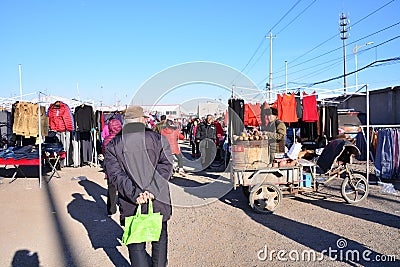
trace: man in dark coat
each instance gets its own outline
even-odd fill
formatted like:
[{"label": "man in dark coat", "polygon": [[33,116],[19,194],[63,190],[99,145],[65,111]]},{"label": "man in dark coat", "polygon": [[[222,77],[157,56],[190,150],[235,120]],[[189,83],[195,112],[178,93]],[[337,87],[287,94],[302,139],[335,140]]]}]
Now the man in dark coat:
[{"label": "man in dark coat", "polygon": [[[147,203],[149,199],[154,199],[153,204],[154,212],[160,212],[163,216],[163,222],[160,240],[156,242],[152,242],[152,266],[167,266],[167,246],[168,242],[167,227],[167,223],[172,213],[169,187],[168,182],[172,173],[172,154],[168,142],[162,143],[160,134],[149,129],[145,128],[145,116],[143,110],[140,106],[129,106],[125,115],[125,122],[122,131],[122,135],[118,135],[105,147],[105,165],[111,183],[117,188],[120,202],[121,224],[123,224],[126,217],[134,215],[139,204]],[[146,243],[128,244],[129,255],[132,266],[149,266],[149,256],[145,249]],[[142,212],[147,214],[147,205],[143,205]]]},{"label": "man in dark coat", "polygon": [[214,117],[211,115],[207,115],[206,120],[199,124],[196,133],[196,141],[200,141],[200,145],[201,161],[202,167],[204,170],[206,168],[211,170],[210,166],[214,159],[216,154],[216,141],[217,137],[216,128],[214,122]]}]

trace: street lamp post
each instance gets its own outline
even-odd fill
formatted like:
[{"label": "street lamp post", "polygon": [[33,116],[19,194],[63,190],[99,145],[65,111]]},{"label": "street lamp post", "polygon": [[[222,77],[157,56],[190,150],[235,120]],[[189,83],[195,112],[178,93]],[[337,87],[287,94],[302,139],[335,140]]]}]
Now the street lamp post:
[{"label": "street lamp post", "polygon": [[357,45],[356,44],[354,48],[353,49],[353,53],[355,57],[355,74],[356,86],[356,90],[358,90],[358,68],[357,53],[360,48],[373,44],[373,42],[368,42],[364,44],[359,46]]}]

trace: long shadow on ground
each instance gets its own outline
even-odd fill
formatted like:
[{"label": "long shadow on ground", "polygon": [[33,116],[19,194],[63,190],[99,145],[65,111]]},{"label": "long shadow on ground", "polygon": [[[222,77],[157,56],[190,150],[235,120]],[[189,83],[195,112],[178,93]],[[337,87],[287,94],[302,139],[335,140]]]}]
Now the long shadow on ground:
[{"label": "long shadow on ground", "polygon": [[75,198],[67,205],[68,212],[71,216],[73,218],[81,223],[86,229],[92,245],[93,249],[102,249],[106,254],[115,266],[130,266],[129,262],[121,254],[116,247],[121,245],[117,238],[122,237],[123,231],[120,225],[110,218],[108,218],[106,211],[106,205],[100,196],[106,194],[106,189],[89,180],[85,180],[78,183],[83,186],[88,194],[93,197],[94,201],[84,199],[81,194],[75,193],[71,196]]},{"label": "long shadow on ground", "polygon": [[[319,254],[324,253],[325,256],[329,256],[328,251],[330,247],[333,250],[331,256],[337,261],[343,262],[355,267],[360,264],[363,266],[382,266],[382,263],[376,263],[371,260],[383,255],[378,252],[372,250],[361,243],[325,230],[278,215],[274,214],[257,214],[249,207],[248,202],[241,190],[233,190],[220,199],[220,200],[226,204],[233,206],[242,210],[255,221],[264,226],[292,240],[309,248]],[[344,248],[339,248],[337,245],[339,240],[345,240],[347,243]],[[385,266],[399,266],[399,261],[393,262],[385,262]],[[355,250],[359,254],[359,258],[357,260],[356,254],[352,254]],[[366,251],[367,255],[368,254],[366,258],[362,257],[362,253]],[[271,247],[270,249],[280,249]],[[324,203],[324,200],[319,201]]]}]

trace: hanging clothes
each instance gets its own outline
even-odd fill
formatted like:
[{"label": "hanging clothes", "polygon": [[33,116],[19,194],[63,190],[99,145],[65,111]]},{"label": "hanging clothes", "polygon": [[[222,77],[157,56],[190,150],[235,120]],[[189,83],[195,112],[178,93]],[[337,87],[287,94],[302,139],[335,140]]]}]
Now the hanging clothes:
[{"label": "hanging clothes", "polygon": [[75,108],[74,117],[76,125],[76,131],[83,132],[87,131],[91,131],[94,126],[94,115],[92,106],[83,104]]},{"label": "hanging clothes", "polygon": [[9,143],[12,133],[12,127],[11,114],[9,111],[3,110],[1,111],[0,112],[0,141],[2,145],[1,148],[4,144],[5,143]]},{"label": "hanging clothes", "polygon": [[303,117],[303,106],[301,97],[300,92],[298,92],[295,94],[296,108],[296,114],[298,119],[302,119]]},{"label": "hanging clothes", "polygon": [[48,127],[49,123],[46,115],[45,108],[36,103],[24,102],[16,102],[13,106],[14,117],[13,130],[14,134],[23,136],[27,138],[31,137],[35,137],[39,136],[39,120],[40,118],[41,130],[41,136],[46,136],[48,133]]},{"label": "hanging clothes", "polygon": [[396,129],[380,129],[377,134],[377,145],[375,159],[374,164],[375,170],[375,174],[380,177],[387,179],[400,178],[400,169],[399,171],[400,163],[400,140],[399,138],[400,134],[400,130]]},{"label": "hanging clothes", "polygon": [[324,106],[320,107],[320,135],[322,136],[326,136],[329,140],[331,139],[335,139],[339,133],[338,118],[337,106],[334,106],[330,105],[328,106]]},{"label": "hanging clothes", "polygon": [[244,128],[244,100],[242,99],[234,99],[232,98],[228,100],[228,104],[229,108],[228,109],[228,113],[229,125],[232,125],[232,134],[235,135],[240,135]]},{"label": "hanging clothes", "polygon": [[49,121],[49,125],[50,129],[51,130],[59,132],[72,131],[74,130],[74,119],[72,115],[72,113],[68,105],[60,101],[56,101],[55,103],[51,104],[50,105],[47,112]]},{"label": "hanging clothes", "polygon": [[260,105],[260,113],[261,125],[261,129],[264,130],[265,130],[266,125],[269,123],[267,114],[266,112],[270,107],[268,103],[264,102],[264,103]]},{"label": "hanging clothes", "polygon": [[260,104],[258,103],[256,104],[245,104],[244,113],[244,124],[248,126],[259,126],[261,123],[261,113]]},{"label": "hanging clothes", "polygon": [[302,101],[303,105],[303,121],[306,122],[315,122],[319,120],[317,108],[317,102],[315,93],[311,94],[310,95],[305,92],[303,92],[303,97]]},{"label": "hanging clothes", "polygon": [[318,132],[317,123],[315,122],[308,122],[300,121],[299,125],[300,127],[300,134],[302,138],[306,138],[307,141],[315,141],[318,137]]},{"label": "hanging clothes", "polygon": [[79,132],[79,139],[81,151],[81,162],[85,163],[92,162],[93,160],[93,141],[92,137],[91,132]]},{"label": "hanging clothes", "polygon": [[296,102],[295,95],[293,94],[284,94],[282,95],[280,105],[281,103],[281,107],[282,108],[278,109],[278,115],[280,119],[284,122],[290,123],[293,122],[297,122],[298,118],[296,112]]},{"label": "hanging clothes", "polygon": [[[76,131],[78,132],[77,139],[79,145],[80,151],[79,149],[80,166],[83,163],[87,163],[92,162],[93,158],[94,149],[92,130],[94,127],[94,115],[92,106],[83,104],[75,108],[74,117],[76,124]],[[75,167],[75,162],[74,165]]]},{"label": "hanging clothes", "polygon": [[274,103],[273,107],[275,107],[278,111],[278,119],[282,120],[282,118],[281,118],[283,113],[282,108],[282,104],[283,98],[281,94],[279,94],[277,95],[277,99]]}]

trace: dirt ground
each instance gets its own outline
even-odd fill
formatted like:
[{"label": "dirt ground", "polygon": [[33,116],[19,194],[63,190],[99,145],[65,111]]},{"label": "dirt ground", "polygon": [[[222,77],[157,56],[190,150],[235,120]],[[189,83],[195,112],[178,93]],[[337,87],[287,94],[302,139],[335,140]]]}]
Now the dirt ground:
[{"label": "dirt ground", "polygon": [[[356,206],[346,204],[339,194],[340,181],[334,181],[319,192],[284,199],[275,213],[267,215],[257,214],[251,209],[247,199],[240,188],[232,190],[228,172],[223,172],[223,168],[209,172],[192,172],[198,162],[186,162],[188,177],[175,177],[171,182],[171,192],[174,206],[172,218],[169,222],[169,266],[377,266],[400,266],[400,195],[381,194],[381,186],[371,184],[369,197],[362,203]],[[108,217],[106,213],[106,183],[100,168],[87,166],[79,168],[62,168],[61,178],[53,177],[48,184],[44,180],[40,189],[35,167],[27,167],[25,171],[33,173],[29,179],[21,177],[9,184],[13,169],[1,170],[0,194],[1,219],[0,224],[0,266],[129,266],[127,248],[119,242],[124,229],[119,226],[119,214]],[[400,189],[396,182],[396,190]]]}]

